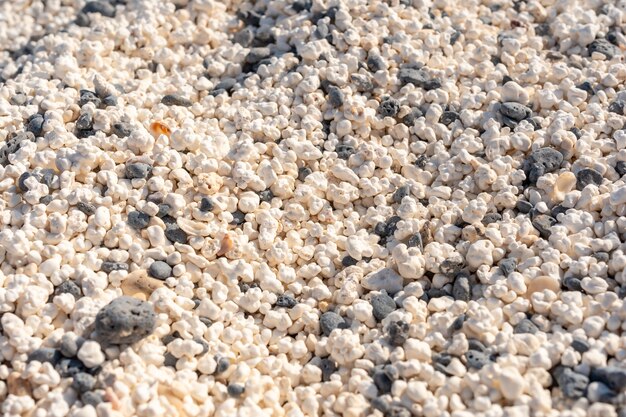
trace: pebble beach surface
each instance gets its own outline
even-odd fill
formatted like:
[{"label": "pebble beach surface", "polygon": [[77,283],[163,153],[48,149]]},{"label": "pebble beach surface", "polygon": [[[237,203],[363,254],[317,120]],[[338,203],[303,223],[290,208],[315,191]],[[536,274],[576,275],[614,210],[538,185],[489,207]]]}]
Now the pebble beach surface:
[{"label": "pebble beach surface", "polygon": [[9,0],[0,2],[0,409],[1,417],[283,417],[626,417],[626,129],[625,0],[261,0],[256,2],[228,0]]}]

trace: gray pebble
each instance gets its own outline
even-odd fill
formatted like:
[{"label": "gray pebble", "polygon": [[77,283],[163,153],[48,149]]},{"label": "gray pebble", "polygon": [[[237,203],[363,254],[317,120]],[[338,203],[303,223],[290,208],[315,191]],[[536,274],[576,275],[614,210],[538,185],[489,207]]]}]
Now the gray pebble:
[{"label": "gray pebble", "polygon": [[481,221],[483,225],[487,226],[487,225],[498,222],[498,221],[502,220],[502,218],[501,214],[497,213],[487,213],[483,218]]},{"label": "gray pebble", "polygon": [[355,148],[352,146],[344,144],[340,144],[335,146],[335,151],[340,159],[348,159],[350,156],[356,152]]},{"label": "gray pebble", "polygon": [[610,60],[616,55],[620,53],[620,50],[615,45],[611,44],[608,40],[604,39],[598,39],[591,42],[588,46],[588,50],[589,56],[595,52],[603,54],[606,58]]},{"label": "gray pebble", "polygon": [[582,374],[575,372],[570,368],[562,367],[558,367],[554,372],[555,378],[564,396],[573,399],[577,399],[583,396],[587,387],[589,382],[589,378]]},{"label": "gray pebble", "polygon": [[549,238],[551,234],[550,228],[557,222],[553,217],[542,214],[536,216],[532,221],[532,225],[539,231],[541,237],[545,239]]},{"label": "gray pebble", "polygon": [[626,387],[626,369],[613,366],[608,366],[606,367],[594,368],[591,370],[590,377],[591,381],[596,381],[601,382],[608,386],[611,389],[615,391],[620,392]]},{"label": "gray pebble", "polygon": [[527,107],[519,103],[513,102],[505,102],[501,104],[500,109],[500,113],[516,121],[521,121],[531,116],[531,110]]},{"label": "gray pebble", "polygon": [[217,90],[224,90],[228,92],[229,92],[234,88],[238,81],[234,78],[224,78],[219,82],[215,85],[214,89]]},{"label": "gray pebble", "polygon": [[66,293],[71,294],[75,299],[79,299],[82,295],[82,292],[79,286],[73,281],[68,279],[55,288],[54,295],[58,295]]},{"label": "gray pebble", "polygon": [[47,186],[48,188],[52,188],[52,186],[54,179],[56,175],[52,169],[45,169],[41,171],[40,170],[38,181],[43,184]]},{"label": "gray pebble", "polygon": [[402,85],[411,84],[426,90],[436,89],[441,87],[440,81],[436,79],[432,79],[430,75],[427,71],[423,69],[419,69],[412,67],[404,67],[399,70],[398,74],[398,78]]},{"label": "gray pebble", "polygon": [[227,387],[227,391],[229,396],[234,397],[239,397],[244,393],[245,389],[246,388],[242,385],[238,384],[229,384]]},{"label": "gray pebble", "polygon": [[385,394],[390,392],[393,384],[393,381],[388,374],[388,373],[382,370],[374,371],[373,379],[374,383],[378,389],[378,394],[380,395]]},{"label": "gray pebble", "polygon": [[618,175],[622,176],[626,175],[626,161],[617,161],[615,165],[615,169],[618,174]]},{"label": "gray pebble", "polygon": [[466,319],[466,315],[465,314],[461,314],[454,320],[450,326],[449,330],[453,332],[461,330]]},{"label": "gray pebble", "polygon": [[102,100],[102,105],[105,107],[112,107],[117,105],[117,97],[114,95],[106,95]]},{"label": "gray pebble", "polygon": [[490,362],[489,356],[484,353],[480,351],[472,350],[468,350],[464,355],[467,361],[467,365],[471,368],[478,369],[482,368]]},{"label": "gray pebble", "polygon": [[51,203],[54,199],[51,195],[45,195],[47,196],[43,196],[39,199],[39,203],[47,205]]},{"label": "gray pebble", "polygon": [[252,29],[246,26],[245,28],[238,32],[233,36],[233,42],[237,43],[244,47],[244,48],[249,47],[252,43],[254,39],[254,33]]},{"label": "gray pebble", "polygon": [[522,319],[514,328],[514,333],[517,334],[536,334],[539,330],[538,328],[531,320],[527,319]]},{"label": "gray pebble", "polygon": [[93,13],[100,14],[106,17],[111,17],[109,18],[115,17],[116,12],[115,8],[110,2],[97,0],[95,1],[91,1],[86,3],[82,9],[82,13]]},{"label": "gray pebble", "polygon": [[75,123],[76,128],[80,130],[91,130],[93,127],[93,118],[91,114],[92,113],[82,113],[78,118],[76,122]]},{"label": "gray pebble", "polygon": [[620,115],[624,115],[624,111],[626,106],[626,101],[622,100],[617,100],[615,101],[609,105],[608,110],[610,112],[615,113]]},{"label": "gray pebble", "polygon": [[168,215],[168,214],[171,209],[171,207],[167,204],[166,204],[163,203],[158,205],[158,209],[159,209],[157,213],[157,217],[162,218],[163,218]]},{"label": "gray pebble", "polygon": [[390,406],[389,402],[385,399],[381,397],[376,397],[372,399],[370,404],[372,409],[378,410],[379,411],[385,415],[389,412]]},{"label": "gray pebble", "polygon": [[389,342],[392,346],[401,346],[405,343],[408,338],[409,324],[402,320],[398,320],[390,323],[387,327]]},{"label": "gray pebble", "polygon": [[136,229],[145,229],[149,225],[151,218],[148,214],[138,211],[133,211],[128,214],[128,224],[132,227]]},{"label": "gray pebble", "polygon": [[219,356],[216,355],[215,359],[217,363],[216,369],[215,370],[215,374],[218,375],[224,373],[230,366],[230,361],[228,358]]},{"label": "gray pebble", "polygon": [[63,356],[70,358],[75,356],[83,342],[82,338],[77,337],[70,334],[64,334],[61,339],[59,346],[59,350]]},{"label": "gray pebble", "polygon": [[409,238],[407,245],[408,248],[413,247],[419,247],[423,252],[423,243],[422,238],[420,233],[418,232]]},{"label": "gray pebble", "polygon": [[[164,360],[163,365],[169,367],[176,368],[176,363],[177,365],[178,359],[170,352],[166,352],[164,356]],[[163,344],[167,345],[165,342]]]},{"label": "gray pebble", "polygon": [[342,266],[347,267],[353,266],[357,264],[358,262],[356,259],[348,255],[344,256],[341,261]]},{"label": "gray pebble", "polygon": [[129,269],[128,264],[120,262],[106,261],[104,261],[101,266],[101,270],[106,273],[109,273],[115,271],[122,270],[126,271]]},{"label": "gray pebble", "polygon": [[236,225],[240,225],[244,223],[245,223],[245,216],[247,215],[240,210],[236,210],[235,212],[231,213],[233,217],[233,219],[230,224]]},{"label": "gray pebble", "polygon": [[383,117],[393,117],[399,112],[400,108],[400,103],[396,100],[392,98],[388,98],[380,103],[378,109],[378,113]]},{"label": "gray pebble", "polygon": [[458,274],[462,270],[464,266],[464,261],[461,259],[447,259],[443,261],[439,264],[439,269],[441,273],[449,276],[454,276]]},{"label": "gray pebble", "polygon": [[603,262],[608,263],[610,259],[610,255],[606,252],[597,252],[591,255],[593,257],[599,261],[597,262]]},{"label": "gray pebble", "polygon": [[328,358],[325,358],[321,360],[319,365],[318,365],[322,372],[322,380],[324,381],[328,381],[330,380],[330,376],[336,372],[337,368],[335,362]]},{"label": "gray pebble", "polygon": [[512,258],[505,258],[499,263],[499,267],[500,271],[505,277],[514,272],[517,266],[517,262]]},{"label": "gray pebble", "polygon": [[87,14],[80,12],[78,12],[76,17],[74,23],[80,27],[88,27],[90,24],[90,20]]},{"label": "gray pebble", "polygon": [[373,310],[373,314],[375,318],[379,321],[381,321],[391,313],[397,309],[396,302],[384,291],[380,293],[373,296],[372,297],[370,302],[372,306]]},{"label": "gray pebble", "polygon": [[180,95],[174,94],[169,94],[162,97],[161,103],[167,106],[176,106],[189,107],[193,105],[192,101]]},{"label": "gray pebble", "polygon": [[456,121],[460,119],[460,115],[458,112],[454,111],[444,111],[441,116],[438,122],[447,126]]},{"label": "gray pebble", "polygon": [[99,311],[96,316],[95,323],[95,328],[100,339],[112,344],[132,344],[150,335],[154,330],[156,323],[156,314],[153,308],[152,304],[127,296],[123,296],[113,300]]},{"label": "gray pebble", "polygon": [[249,64],[254,64],[258,63],[264,59],[271,56],[271,49],[266,46],[261,47],[257,47],[251,48],[249,53],[246,55],[245,62]]},{"label": "gray pebble", "polygon": [[152,170],[152,166],[146,163],[137,162],[139,163],[133,163],[125,165],[125,175],[127,179],[143,179],[147,178],[150,174]]},{"label": "gray pebble", "polygon": [[29,188],[26,182],[32,175],[32,174],[28,172],[23,172],[18,179],[17,184],[18,182],[18,188],[21,192],[25,192],[29,191]]},{"label": "gray pebble", "polygon": [[85,215],[90,216],[94,214],[95,214],[96,208],[93,204],[84,202],[78,202],[76,206],[77,209],[85,214]]},{"label": "gray pebble", "polygon": [[292,308],[299,303],[291,296],[282,294],[284,295],[279,295],[276,302],[276,306],[281,307],[288,308]]},{"label": "gray pebble", "polygon": [[132,127],[127,123],[117,122],[119,123],[114,123],[112,126],[111,133],[114,134],[120,138],[124,138],[129,136],[132,132]]},{"label": "gray pebble", "polygon": [[468,340],[468,349],[476,351],[483,352],[487,350],[485,345],[483,343],[476,339],[471,338],[469,339]]},{"label": "gray pebble", "polygon": [[41,136],[43,130],[44,118],[41,114],[35,114],[28,118],[26,130],[32,133],[36,137]]},{"label": "gray pebble", "polygon": [[95,377],[87,373],[81,372],[73,376],[72,387],[79,393],[83,393],[91,390],[95,387],[96,381]]},{"label": "gray pebble", "polygon": [[321,331],[325,336],[329,336],[332,331],[340,326],[345,324],[345,320],[340,316],[336,313],[332,312],[326,312],[321,315],[319,322]]},{"label": "gray pebble", "polygon": [[604,384],[600,382],[591,382],[587,387],[586,394],[589,401],[593,403],[597,402],[608,403],[608,404],[612,403],[615,398],[618,394],[614,391]]},{"label": "gray pebble", "polygon": [[161,261],[155,261],[149,266],[148,270],[148,274],[152,277],[157,279],[164,280],[172,276],[172,267],[165,262]]},{"label": "gray pebble", "polygon": [[62,358],[55,367],[58,373],[63,377],[70,377],[80,372],[89,372],[88,368],[78,359],[74,358]]},{"label": "gray pebble", "polygon": [[401,203],[403,198],[410,195],[410,186],[408,185],[404,185],[400,187],[394,192],[394,193],[392,198],[394,202],[395,203],[399,204]]},{"label": "gray pebble", "polygon": [[563,155],[555,149],[549,148],[542,148],[536,151],[535,151],[524,161],[523,168],[530,183],[535,184],[538,178],[547,173],[550,173],[558,170],[563,160]]},{"label": "gray pebble", "polygon": [[368,57],[367,62],[368,69],[373,72],[375,72],[386,69],[385,68],[385,63],[383,59],[380,55],[372,55]]},{"label": "gray pebble", "polygon": [[368,76],[361,74],[352,74],[350,78],[352,82],[355,86],[358,92],[369,92],[374,88],[373,84],[371,80]]},{"label": "gray pebble", "polygon": [[334,107],[339,107],[343,105],[344,101],[344,93],[337,87],[332,85],[328,87],[328,99],[330,104]]},{"label": "gray pebble", "polygon": [[467,302],[471,299],[471,288],[469,280],[466,276],[458,276],[455,280],[452,289],[452,295],[455,300],[459,300]]},{"label": "gray pebble", "polygon": [[516,209],[521,213],[526,214],[530,212],[533,208],[533,206],[530,202],[523,200],[518,200],[516,204]]},{"label": "gray pebble", "polygon": [[403,406],[398,404],[391,404],[387,412],[385,413],[385,417],[412,417],[413,415],[411,411]]},{"label": "gray pebble", "polygon": [[270,203],[274,197],[274,196],[273,192],[269,189],[267,189],[259,192],[260,201]]},{"label": "gray pebble", "polygon": [[104,401],[104,397],[103,393],[94,391],[88,391],[90,392],[86,392],[81,395],[81,402],[86,405],[90,405],[94,407],[96,407],[96,406]]},{"label": "gray pebble", "polygon": [[210,197],[203,197],[200,202],[199,209],[202,212],[212,212],[215,207],[215,205],[213,201]]},{"label": "gray pebble", "polygon": [[602,183],[603,178],[601,174],[597,171],[593,169],[588,168],[584,168],[576,173],[576,181],[577,179],[576,186],[577,190],[582,191],[587,185],[592,184],[598,186]]},{"label": "gray pebble", "polygon": [[88,103],[93,103],[96,107],[100,107],[101,103],[101,101],[94,92],[93,92],[89,90],[80,90],[80,97],[78,103],[80,107],[81,107]]},{"label": "gray pebble", "polygon": [[35,137],[32,132],[11,132],[7,137],[3,145],[0,149],[0,164],[3,166],[7,166],[9,163],[9,156],[15,153],[25,144],[29,141],[35,141]]},{"label": "gray pebble", "polygon": [[567,290],[572,291],[582,291],[582,286],[581,281],[579,278],[575,277],[568,277],[563,280],[563,285]]},{"label": "gray pebble", "polygon": [[28,355],[28,360],[29,362],[33,361],[37,361],[43,363],[48,362],[52,364],[52,365],[56,365],[62,358],[61,352],[59,350],[45,347],[42,347],[35,350]]},{"label": "gray pebble", "polygon": [[590,344],[585,340],[577,338],[574,338],[570,346],[577,352],[582,353],[584,353],[590,350]]},{"label": "gray pebble", "polygon": [[410,113],[409,113],[403,117],[402,122],[406,125],[410,127],[414,125],[416,120],[423,116],[423,112],[419,109],[417,108],[413,108]]},{"label": "gray pebble", "polygon": [[305,178],[312,174],[312,170],[308,167],[303,167],[298,169],[298,180],[304,182]]}]

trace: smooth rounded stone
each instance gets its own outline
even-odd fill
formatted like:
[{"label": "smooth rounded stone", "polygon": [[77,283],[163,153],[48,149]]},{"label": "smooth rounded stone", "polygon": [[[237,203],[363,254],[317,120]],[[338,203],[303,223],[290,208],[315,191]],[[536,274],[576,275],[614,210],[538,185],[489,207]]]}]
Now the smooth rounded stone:
[{"label": "smooth rounded stone", "polygon": [[514,333],[517,334],[536,334],[539,330],[538,328],[531,320],[527,319],[522,319],[514,328]]},{"label": "smooth rounded stone", "polygon": [[466,315],[462,314],[455,318],[455,319],[452,323],[449,328],[450,331],[453,332],[461,330],[466,319]]},{"label": "smooth rounded stone", "polygon": [[53,364],[51,365],[56,365],[62,358],[61,352],[59,350],[51,348],[42,347],[35,350],[28,355],[28,362],[37,361],[43,363],[47,362]]},{"label": "smooth rounded stone", "polygon": [[603,179],[602,174],[595,170],[590,168],[586,168],[581,170],[576,173],[576,189],[581,191],[588,185],[593,184],[597,186],[601,184]]},{"label": "smooth rounded stone", "polygon": [[233,42],[239,44],[244,48],[248,47],[253,43],[254,37],[254,33],[251,28],[245,27],[240,31],[236,33],[233,37]]},{"label": "smooth rounded stone", "polygon": [[533,205],[529,202],[524,200],[518,200],[516,204],[516,208],[520,213],[527,214],[533,209]]},{"label": "smooth rounded stone", "polygon": [[328,87],[328,99],[330,104],[334,107],[339,107],[343,105],[345,98],[344,93],[336,86],[332,85]]},{"label": "smooth rounded stone", "polygon": [[233,217],[233,219],[230,223],[230,224],[235,225],[240,225],[244,223],[245,223],[245,216],[247,215],[240,210],[236,210],[235,212],[231,213]]},{"label": "smooth rounded stone", "polygon": [[418,108],[413,108],[408,114],[403,117],[402,122],[406,125],[410,127],[414,125],[417,120],[419,118],[424,116],[422,111]]},{"label": "smooth rounded stone", "polygon": [[615,398],[618,394],[614,391],[604,384],[600,382],[591,382],[587,387],[587,397],[590,401],[594,403],[599,402],[608,403],[612,403]]},{"label": "smooth rounded stone", "polygon": [[558,215],[561,214],[565,214],[570,209],[561,205],[556,205],[558,206],[553,207],[550,213],[551,217],[555,219],[558,219]]},{"label": "smooth rounded stone", "polygon": [[455,300],[463,301],[468,302],[471,298],[471,286],[469,280],[466,276],[458,276],[455,280],[452,289],[452,295]]},{"label": "smooth rounded stone", "polygon": [[129,137],[132,132],[132,128],[130,124],[118,122],[111,125],[111,133],[121,138]]},{"label": "smooth rounded stone", "polygon": [[298,180],[304,182],[307,177],[313,173],[312,170],[308,167],[303,167],[298,169]]},{"label": "smooth rounded stone", "polygon": [[372,379],[373,379],[374,383],[378,389],[378,394],[380,395],[385,394],[390,392],[393,384],[393,380],[391,378],[388,373],[382,370],[379,370],[374,372]]},{"label": "smooth rounded stone", "polygon": [[166,228],[165,233],[166,238],[175,243],[179,243],[183,244],[187,243],[188,234],[184,231],[175,223],[170,223],[172,224],[167,224]]},{"label": "smooth rounded stone", "polygon": [[443,124],[447,126],[456,121],[460,119],[460,115],[458,112],[454,111],[444,111],[440,117],[439,122],[439,123]]},{"label": "smooth rounded stone", "polygon": [[586,341],[582,339],[574,338],[570,346],[577,352],[582,353],[584,353],[590,350],[590,344]]},{"label": "smooth rounded stone", "polygon": [[464,355],[466,359],[468,367],[480,370],[486,365],[491,362],[489,356],[481,351],[473,350],[468,350]]},{"label": "smooth rounded stone", "polygon": [[535,217],[532,221],[532,225],[538,230],[542,238],[547,239],[551,236],[551,227],[556,223],[556,219],[548,215],[540,214]]},{"label": "smooth rounded stone", "polygon": [[505,102],[501,103],[499,111],[505,116],[518,122],[527,118],[529,118],[532,112],[529,108],[522,104],[514,102]]},{"label": "smooth rounded stone", "polygon": [[329,358],[322,358],[318,366],[321,369],[322,373],[322,380],[325,381],[329,381],[331,376],[331,375],[335,373],[337,369],[337,367],[334,361],[333,361]]},{"label": "smooth rounded stone", "polygon": [[229,396],[234,397],[236,398],[241,396],[244,392],[246,388],[242,385],[238,384],[229,384],[227,387],[227,392]]},{"label": "smooth rounded stone", "polygon": [[396,100],[392,98],[387,99],[382,101],[378,108],[378,113],[383,117],[393,117],[399,112],[400,108],[400,103]]},{"label": "smooth rounded stone", "polygon": [[[166,352],[164,356],[163,366],[175,368],[178,361],[178,357],[177,359],[171,352]],[[165,342],[163,344],[167,345]]]},{"label": "smooth rounded stone", "polygon": [[347,267],[356,265],[358,262],[357,260],[349,255],[348,255],[343,258],[342,259],[341,264],[342,262],[342,266]]},{"label": "smooth rounded stone", "polygon": [[539,276],[531,280],[527,287],[526,295],[529,297],[536,292],[540,292],[544,290],[550,290],[558,295],[560,288],[559,280],[549,276]]},{"label": "smooth rounded stone", "polygon": [[325,336],[329,336],[332,331],[340,326],[345,324],[345,320],[340,316],[336,313],[332,312],[326,312],[321,315],[319,322],[321,331]]},{"label": "smooth rounded stone", "polygon": [[114,6],[110,3],[106,1],[97,0],[93,1],[90,1],[85,4],[81,11],[86,14],[89,13],[101,14],[102,15],[110,18],[115,17],[116,11]]},{"label": "smooth rounded stone", "polygon": [[402,346],[406,341],[408,339],[409,325],[408,323],[402,320],[401,320],[391,322],[387,327],[387,330],[389,343],[393,346]]},{"label": "smooth rounded stone", "polygon": [[618,175],[622,176],[626,175],[626,161],[617,161],[615,165],[615,169],[618,174]]},{"label": "smooth rounded stone", "polygon": [[153,168],[150,164],[144,163],[139,162],[137,163],[133,163],[125,165],[125,175],[127,179],[143,179],[147,178],[150,174]]},{"label": "smooth rounded stone", "polygon": [[112,301],[97,313],[95,321],[95,328],[100,340],[113,344],[132,344],[141,340],[151,334],[154,330],[156,323],[156,314],[152,304],[127,296],[122,296]]},{"label": "smooth rounded stone", "polygon": [[33,176],[32,174],[28,172],[23,172],[19,177],[17,182],[18,184],[17,188],[22,192],[26,192],[30,190],[26,182],[29,178]]},{"label": "smooth rounded stone", "polygon": [[79,372],[73,376],[72,387],[74,389],[79,393],[83,393],[91,390],[95,387],[96,381],[95,377],[87,373],[83,372]]},{"label": "smooth rounded stone", "polygon": [[590,375],[590,380],[600,382],[606,385],[612,390],[619,392],[623,391],[626,386],[626,369],[613,366],[608,366],[606,367],[592,368]]},{"label": "smooth rounded stone", "polygon": [[410,186],[408,185],[404,185],[400,187],[394,192],[394,193],[392,197],[393,202],[399,204],[401,203],[403,198],[410,195]]},{"label": "smooth rounded stone", "polygon": [[43,129],[44,119],[43,115],[39,114],[34,114],[28,118],[26,128],[27,131],[32,133],[36,138],[42,135]]},{"label": "smooth rounded stone", "polygon": [[225,372],[229,368],[231,364],[229,359],[225,357],[217,356],[216,354],[215,360],[217,364],[216,367],[214,374],[219,375]]},{"label": "smooth rounded stone", "polygon": [[68,279],[55,288],[54,295],[58,295],[67,293],[72,295],[75,299],[79,299],[82,295],[81,288],[73,281]]},{"label": "smooth rounded stone", "polygon": [[373,311],[373,315],[378,321],[382,321],[386,317],[392,312],[396,310],[397,308],[395,301],[385,292],[381,292],[380,294],[373,295],[370,301]]},{"label": "smooth rounded stone", "polygon": [[279,295],[276,302],[276,306],[281,307],[287,308],[291,308],[295,307],[298,303],[296,299],[291,296],[287,295]]},{"label": "smooth rounded stone", "polygon": [[555,149],[549,148],[541,148],[531,153],[525,161],[522,166],[528,180],[531,184],[535,184],[537,182],[538,178],[547,173],[553,172],[559,169],[563,161],[563,155]]},{"label": "smooth rounded stone", "polygon": [[96,208],[93,204],[85,202],[78,202],[76,206],[77,209],[82,212],[87,216],[91,216],[91,215],[95,214]]},{"label": "smooth rounded stone", "polygon": [[157,279],[164,280],[168,278],[172,275],[172,267],[165,262],[161,261],[155,261],[149,266],[148,270],[148,274],[152,277]]},{"label": "smooth rounded stone", "polygon": [[403,278],[395,271],[389,268],[384,268],[374,273],[369,275],[362,280],[362,287],[371,291],[380,291],[385,290],[388,294],[392,295],[403,289]]},{"label": "smooth rounded stone", "polygon": [[133,211],[128,214],[128,222],[127,220],[128,225],[136,229],[145,229],[149,225],[151,218],[148,214],[138,211]]},{"label": "smooth rounded stone", "polygon": [[108,261],[104,261],[101,266],[101,270],[106,273],[110,273],[114,271],[125,270],[123,271],[128,271],[129,267],[127,263]]},{"label": "smooth rounded stone", "polygon": [[390,405],[388,401],[381,397],[376,397],[371,400],[370,404],[371,408],[372,408],[381,412],[385,415],[387,414],[390,408]]},{"label": "smooth rounded stone", "polygon": [[79,13],[78,12],[74,21],[75,24],[80,27],[89,27],[91,22],[90,21],[89,17],[86,13],[80,12]]},{"label": "smooth rounded stone", "polygon": [[486,226],[490,224],[495,223],[502,220],[502,215],[499,213],[488,213],[482,218],[481,223]]},{"label": "smooth rounded stone", "polygon": [[564,396],[568,398],[575,399],[581,398],[584,394],[589,383],[589,378],[582,374],[575,372],[570,368],[560,366],[556,368],[553,373],[557,383],[559,386]]},{"label": "smooth rounded stone", "polygon": [[65,333],[61,338],[59,346],[59,350],[63,356],[68,357],[73,357],[77,355],[78,350],[82,344],[83,340],[80,337],[70,334]]},{"label": "smooth rounded stone", "polygon": [[576,277],[568,277],[563,280],[563,287],[570,291],[582,291],[582,284],[580,279]]},{"label": "smooth rounded stone", "polygon": [[176,94],[167,94],[161,98],[161,103],[167,106],[176,106],[189,107],[193,105],[192,101],[180,95]]},{"label": "smooth rounded stone", "polygon": [[514,272],[517,267],[517,263],[514,259],[510,258],[506,258],[501,261],[500,260],[499,267],[500,271],[505,277],[509,275],[510,273]]},{"label": "smooth rounded stone", "polygon": [[602,39],[597,39],[590,43],[587,48],[590,56],[594,53],[599,53],[604,55],[609,60],[620,53],[620,49],[618,48],[607,40],[600,38]]},{"label": "smooth rounded stone", "polygon": [[380,55],[370,55],[367,60],[367,65],[369,70],[373,72],[378,72],[376,71],[384,70],[386,67],[384,60]]},{"label": "smooth rounded stone", "polygon": [[93,127],[93,118],[91,114],[92,113],[82,113],[78,118],[75,123],[75,125],[78,130],[91,130]]}]

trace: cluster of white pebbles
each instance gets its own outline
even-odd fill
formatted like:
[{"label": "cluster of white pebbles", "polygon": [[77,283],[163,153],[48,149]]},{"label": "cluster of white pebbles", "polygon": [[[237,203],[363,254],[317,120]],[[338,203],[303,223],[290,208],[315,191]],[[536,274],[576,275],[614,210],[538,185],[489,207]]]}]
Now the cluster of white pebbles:
[{"label": "cluster of white pebbles", "polygon": [[514,417],[622,417],[626,415],[626,271],[626,158],[625,103],[626,0],[167,0],[17,0],[0,2],[0,225],[0,415],[7,417],[237,416]]}]

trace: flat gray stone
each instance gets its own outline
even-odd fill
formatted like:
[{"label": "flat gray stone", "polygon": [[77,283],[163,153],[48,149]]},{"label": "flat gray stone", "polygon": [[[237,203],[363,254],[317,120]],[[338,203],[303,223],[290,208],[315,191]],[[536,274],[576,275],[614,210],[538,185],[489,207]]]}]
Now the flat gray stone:
[{"label": "flat gray stone", "polygon": [[389,294],[395,294],[403,289],[403,278],[395,271],[389,268],[384,268],[365,277],[362,281],[362,286],[371,291],[379,291],[384,290]]}]

